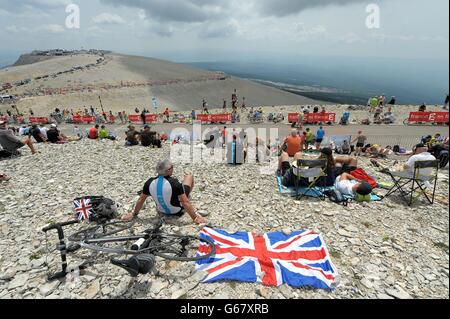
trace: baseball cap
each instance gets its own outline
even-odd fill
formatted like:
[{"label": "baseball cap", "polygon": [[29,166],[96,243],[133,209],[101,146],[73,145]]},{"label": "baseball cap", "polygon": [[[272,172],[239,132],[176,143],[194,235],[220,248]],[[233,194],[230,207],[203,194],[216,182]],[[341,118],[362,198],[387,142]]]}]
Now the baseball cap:
[{"label": "baseball cap", "polygon": [[52,129],[53,128],[57,128],[57,125],[55,124],[51,124]]},{"label": "baseball cap", "polygon": [[151,127],[149,125],[145,125],[144,128],[145,129],[149,129]]}]

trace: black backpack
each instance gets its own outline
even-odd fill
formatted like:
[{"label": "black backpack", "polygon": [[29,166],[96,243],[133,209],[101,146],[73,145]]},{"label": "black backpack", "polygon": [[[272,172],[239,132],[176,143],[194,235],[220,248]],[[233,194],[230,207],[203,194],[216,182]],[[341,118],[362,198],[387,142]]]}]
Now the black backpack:
[{"label": "black backpack", "polygon": [[74,206],[76,213],[76,218],[80,220],[84,220],[83,216],[80,217],[80,210],[76,210],[77,206],[80,207],[80,203],[88,204],[84,206],[90,207],[88,215],[89,215],[89,221],[91,222],[104,223],[114,219],[119,216],[118,211],[118,206],[113,200],[106,198],[102,196],[87,196],[83,197],[74,199]]},{"label": "black backpack", "polygon": [[338,204],[342,204],[344,206],[348,206],[348,204],[349,200],[343,196],[343,195],[340,191],[336,189],[331,189],[333,190],[328,190],[323,192],[326,197],[331,201]]},{"label": "black backpack", "polygon": [[393,149],[394,154],[395,153],[399,153],[400,151],[400,146],[399,145],[395,145]]}]

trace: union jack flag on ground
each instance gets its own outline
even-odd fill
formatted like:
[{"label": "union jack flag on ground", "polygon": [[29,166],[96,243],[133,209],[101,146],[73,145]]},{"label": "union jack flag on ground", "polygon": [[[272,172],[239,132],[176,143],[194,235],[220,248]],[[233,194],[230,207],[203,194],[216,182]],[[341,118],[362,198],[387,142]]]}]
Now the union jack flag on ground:
[{"label": "union jack flag on ground", "polygon": [[[216,254],[209,259],[199,261],[196,265],[196,270],[203,270],[209,273],[203,282],[229,281],[258,282],[268,286],[279,286],[286,284],[295,287],[301,287],[308,286],[320,289],[335,289],[336,283],[337,271],[331,260],[324,242],[322,236],[311,231],[298,231],[288,235],[278,232],[265,234],[261,236],[251,233],[240,232],[232,234],[216,229],[204,228],[199,236],[213,241],[216,245]],[[206,254],[210,248],[207,244],[199,246],[199,254]]]},{"label": "union jack flag on ground", "polygon": [[89,220],[90,216],[94,213],[93,210],[92,203],[91,205],[90,199],[81,199],[77,200],[74,200],[74,209],[76,213],[77,219],[81,221],[85,220]]}]

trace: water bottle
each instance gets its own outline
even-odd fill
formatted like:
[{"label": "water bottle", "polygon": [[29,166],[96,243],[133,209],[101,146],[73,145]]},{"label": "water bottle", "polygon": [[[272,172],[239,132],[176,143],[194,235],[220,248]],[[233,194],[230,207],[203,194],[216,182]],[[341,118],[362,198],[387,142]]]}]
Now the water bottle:
[{"label": "water bottle", "polygon": [[132,245],[131,250],[138,251],[139,251],[142,245],[144,244],[145,240],[146,239],[142,238],[140,239]]}]

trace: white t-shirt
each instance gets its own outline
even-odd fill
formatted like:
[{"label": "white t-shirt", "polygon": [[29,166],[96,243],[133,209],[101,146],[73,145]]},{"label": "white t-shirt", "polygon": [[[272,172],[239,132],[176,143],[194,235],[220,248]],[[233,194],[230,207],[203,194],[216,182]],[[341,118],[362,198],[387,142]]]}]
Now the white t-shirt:
[{"label": "white t-shirt", "polygon": [[39,129],[42,135],[44,135],[46,138],[48,129],[47,127],[40,127]]},{"label": "white t-shirt", "polygon": [[[407,171],[414,173],[414,170],[415,162],[420,161],[435,161],[436,159],[433,155],[428,152],[425,152],[420,154],[412,156],[407,162],[406,164],[409,168],[409,170]],[[425,169],[420,169],[420,175],[429,176],[433,174],[433,169],[431,168],[423,168]]]},{"label": "white t-shirt", "polygon": [[335,184],[336,189],[344,195],[353,196],[354,196],[353,187],[359,183],[355,180],[342,180],[341,182],[341,176],[340,176],[338,177],[337,178]]}]

